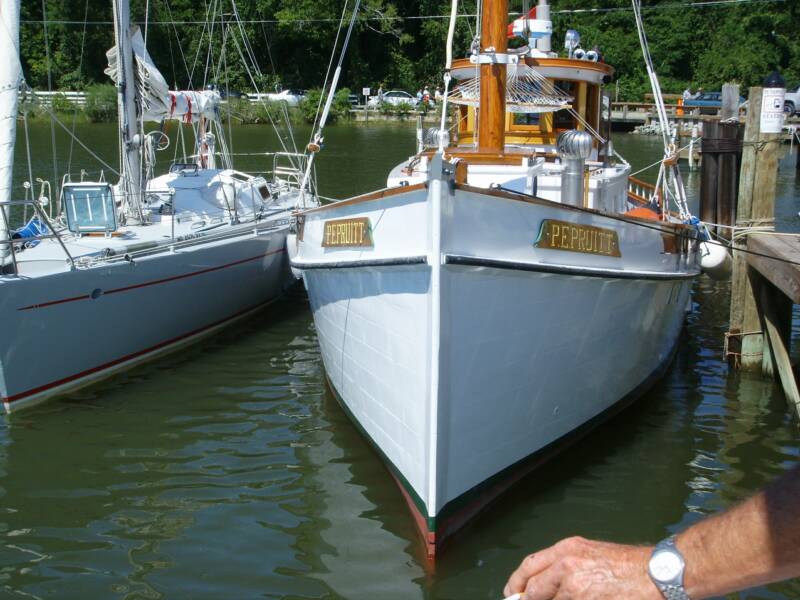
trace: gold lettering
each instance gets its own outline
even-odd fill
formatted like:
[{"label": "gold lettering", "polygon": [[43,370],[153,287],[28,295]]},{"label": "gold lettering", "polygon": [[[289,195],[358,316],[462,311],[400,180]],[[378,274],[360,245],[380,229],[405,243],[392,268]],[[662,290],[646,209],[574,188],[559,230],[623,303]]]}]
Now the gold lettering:
[{"label": "gold lettering", "polygon": [[560,228],[557,224],[553,224],[551,225],[552,229],[552,238],[551,242],[553,246],[557,246],[557,239],[559,238],[560,232]]},{"label": "gold lettering", "polygon": [[570,243],[570,247],[571,249],[575,249],[576,245],[576,241],[578,237],[578,233],[579,233],[576,227],[572,226],[573,227],[570,227],[571,236]]},{"label": "gold lettering", "polygon": [[359,218],[343,219],[324,222],[323,231],[322,246],[326,247],[347,246],[355,246],[370,247],[374,245],[369,234],[369,222],[367,217],[360,217]]}]

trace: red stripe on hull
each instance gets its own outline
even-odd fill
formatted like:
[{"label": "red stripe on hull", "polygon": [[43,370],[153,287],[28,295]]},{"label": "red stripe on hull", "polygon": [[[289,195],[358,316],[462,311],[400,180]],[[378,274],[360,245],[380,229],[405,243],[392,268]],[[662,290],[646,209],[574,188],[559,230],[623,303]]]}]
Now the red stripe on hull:
[{"label": "red stripe on hull", "polygon": [[81,372],[18,394],[1,398],[4,403],[9,404],[48,390],[113,367],[168,346],[179,342],[184,339],[191,337],[235,319],[240,316],[265,306],[272,302],[274,298],[267,301],[233,314],[223,319],[147,348]]},{"label": "red stripe on hull", "polygon": [[[286,252],[286,248],[281,248],[260,255],[243,259],[222,265],[180,275],[124,287],[103,291],[103,295],[109,295],[183,279],[192,277],[216,271],[235,266],[263,258],[272,255]],[[85,295],[40,303],[16,309],[19,311],[24,311],[46,307],[71,302],[90,299],[92,295]]]}]

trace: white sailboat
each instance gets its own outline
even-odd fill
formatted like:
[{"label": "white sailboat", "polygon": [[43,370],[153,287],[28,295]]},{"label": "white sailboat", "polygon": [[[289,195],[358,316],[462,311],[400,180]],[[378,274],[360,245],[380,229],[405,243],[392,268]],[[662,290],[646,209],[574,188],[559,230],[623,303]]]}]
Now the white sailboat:
[{"label": "white sailboat", "polygon": [[[16,199],[11,182],[18,99],[24,84],[19,57],[19,0],[0,0],[0,54],[6,58],[0,68],[0,312],[4,315],[0,341],[0,399],[9,413],[86,384],[183,346],[253,313],[279,297],[295,280],[288,265],[285,242],[292,223],[291,212],[299,203],[304,161],[303,155],[285,155],[291,166],[279,170],[283,177],[270,180],[234,170],[226,153],[217,91],[171,91],[147,53],[141,34],[131,27],[127,0],[114,1],[116,47],[109,52],[109,71],[118,88],[121,168],[118,182],[74,180],[67,174],[61,183],[58,200],[44,205],[36,198]],[[190,126],[196,140],[194,156],[172,165],[167,174],[154,175],[155,153],[167,138],[158,132],[145,134],[143,122],[174,119]],[[36,215],[24,229],[14,229],[11,221],[26,209]],[[302,194],[302,205],[315,201],[311,194]]]},{"label": "white sailboat", "polygon": [[[541,0],[535,17],[514,25],[530,39],[529,46],[516,51],[507,50],[507,0],[483,0],[480,44],[469,59],[447,63],[446,81],[461,80],[449,99],[459,104],[451,143],[443,125],[433,138],[436,148],[419,152],[390,173],[386,189],[301,212],[293,267],[303,271],[328,380],[341,404],[379,452],[406,497],[431,558],[447,538],[515,481],[553,453],[641,395],[668,368],[682,328],[692,282],[699,273],[696,228],[685,222],[689,217],[674,160],[666,157],[657,188],[632,179],[627,162],[611,163],[608,141],[600,136],[601,85],[610,80],[613,68],[576,48],[576,35],[570,33],[568,59],[552,53],[548,4]],[[453,2],[448,56],[457,3]]]}]

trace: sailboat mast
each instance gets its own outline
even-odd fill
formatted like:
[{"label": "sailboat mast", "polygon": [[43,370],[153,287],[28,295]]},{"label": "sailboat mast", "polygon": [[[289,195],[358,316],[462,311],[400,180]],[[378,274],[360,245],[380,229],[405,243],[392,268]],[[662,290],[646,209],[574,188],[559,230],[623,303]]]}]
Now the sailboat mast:
[{"label": "sailboat mast", "polygon": [[[504,149],[504,140],[506,97],[506,76],[507,68],[505,62],[507,47],[507,30],[508,0],[484,0],[481,18],[481,34],[480,95],[480,105],[478,119],[478,143],[479,151],[495,153],[502,153]],[[493,54],[497,57],[497,62],[482,62]]]},{"label": "sailboat mast", "polygon": [[142,189],[142,171],[140,150],[141,140],[137,130],[136,91],[134,72],[134,63],[130,31],[130,9],[129,0],[117,0],[113,1],[118,70],[118,83],[117,94],[120,135],[121,188],[126,195],[126,201],[138,211]]},{"label": "sailboat mast", "polygon": [[[13,179],[14,149],[15,145],[19,87],[22,75],[19,57],[19,34],[20,0],[0,0],[0,56],[4,57],[0,70],[0,201],[11,201]],[[6,207],[1,207],[5,212],[5,218],[0,218],[0,239],[6,240],[10,237],[7,226],[9,211]],[[10,254],[10,247],[5,244],[0,244],[0,265],[4,264]]]}]

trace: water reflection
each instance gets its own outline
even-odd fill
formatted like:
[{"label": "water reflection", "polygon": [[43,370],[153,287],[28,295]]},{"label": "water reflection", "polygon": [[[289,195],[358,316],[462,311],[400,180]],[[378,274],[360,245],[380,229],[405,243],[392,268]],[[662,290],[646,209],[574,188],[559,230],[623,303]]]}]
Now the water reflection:
[{"label": "water reflection", "polygon": [[[432,574],[423,562],[414,524],[387,471],[326,390],[312,322],[302,294],[268,310],[262,317],[202,344],[0,424],[0,597],[217,598],[221,597],[498,599],[506,577],[525,553],[574,533],[624,542],[653,541],[746,497],[797,460],[800,450],[796,426],[775,384],[729,371],[721,359],[728,314],[728,285],[701,278],[694,287],[690,314],[676,359],[667,375],[641,401],[524,481],[451,542]],[[381,186],[388,167],[405,157],[413,146],[413,129],[393,127],[344,127],[331,129],[318,177],[328,196],[347,196]],[[783,171],[779,183],[781,227],[797,226],[797,179]],[[658,140],[628,136],[616,148],[644,166],[660,157]],[[236,128],[237,152],[263,150],[264,128]],[[790,581],[760,589],[740,597],[800,598],[800,584]],[[256,170],[263,158],[251,157],[242,168]],[[41,134],[49,147],[49,128]]]}]

